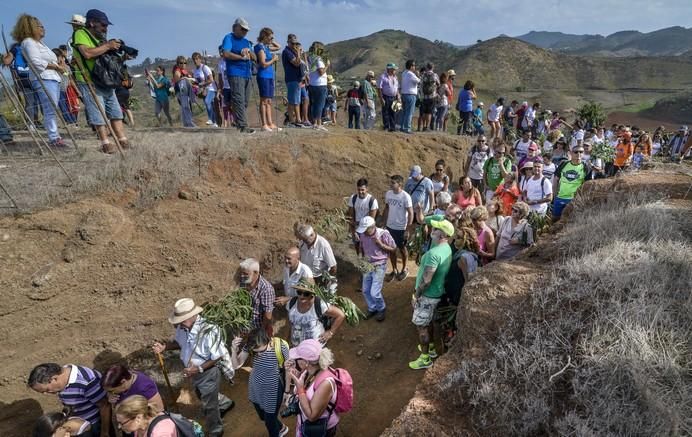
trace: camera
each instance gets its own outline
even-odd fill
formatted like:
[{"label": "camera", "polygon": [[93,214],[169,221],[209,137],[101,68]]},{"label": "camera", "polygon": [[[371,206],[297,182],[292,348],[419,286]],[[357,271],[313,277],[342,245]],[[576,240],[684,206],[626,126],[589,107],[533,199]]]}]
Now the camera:
[{"label": "camera", "polygon": [[129,56],[129,57],[135,59],[138,55],[138,49],[133,48],[129,46],[127,46],[123,40],[119,40],[121,44],[119,51],[125,55]]},{"label": "camera", "polygon": [[293,398],[286,408],[279,414],[283,418],[289,417],[294,415],[298,415],[300,412],[300,408],[298,399],[294,396]]}]

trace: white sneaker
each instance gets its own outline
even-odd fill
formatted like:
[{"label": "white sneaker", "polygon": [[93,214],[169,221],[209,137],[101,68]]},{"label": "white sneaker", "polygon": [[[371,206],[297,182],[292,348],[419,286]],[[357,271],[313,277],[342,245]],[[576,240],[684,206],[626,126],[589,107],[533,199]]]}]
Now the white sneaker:
[{"label": "white sneaker", "polygon": [[319,126],[316,126],[316,129],[326,132],[328,132],[328,129],[321,125],[317,125]]},{"label": "white sneaker", "polygon": [[214,122],[210,120],[207,120],[206,125],[209,125],[210,126],[214,124]]},{"label": "white sneaker", "polygon": [[213,122],[211,126],[215,128],[218,128],[219,127],[218,124],[214,123]]}]

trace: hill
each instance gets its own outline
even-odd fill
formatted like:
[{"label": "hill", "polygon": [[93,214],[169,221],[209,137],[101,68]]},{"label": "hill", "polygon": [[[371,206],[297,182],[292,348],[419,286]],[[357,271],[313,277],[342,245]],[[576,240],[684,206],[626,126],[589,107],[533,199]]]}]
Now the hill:
[{"label": "hill", "polygon": [[387,62],[401,63],[407,59],[415,59],[419,62],[431,61],[438,65],[438,70],[454,68],[460,76],[461,82],[471,77],[481,88],[499,90],[536,89],[578,90],[589,89],[609,90],[644,89],[687,89],[692,83],[692,59],[688,57],[639,57],[617,58],[574,56],[543,49],[515,38],[499,37],[479,43],[464,49],[455,49],[444,43],[434,42],[401,31],[385,30],[368,36],[330,44],[328,48],[335,72],[342,77],[362,77],[368,69],[380,74]]},{"label": "hill", "polygon": [[516,37],[516,38],[543,48],[550,49],[572,54],[607,56],[677,56],[686,52],[692,44],[692,28],[687,28],[675,26],[646,33],[635,31],[625,31],[617,32],[605,37],[601,35],[582,35],[566,34],[559,32],[537,32],[533,31]]}]

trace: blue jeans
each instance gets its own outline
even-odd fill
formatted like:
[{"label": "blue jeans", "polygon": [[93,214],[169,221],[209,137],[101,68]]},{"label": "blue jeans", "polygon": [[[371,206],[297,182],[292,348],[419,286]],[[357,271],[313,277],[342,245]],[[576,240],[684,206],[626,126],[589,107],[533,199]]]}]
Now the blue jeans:
[{"label": "blue jeans", "polygon": [[552,216],[556,219],[560,217],[564,208],[573,200],[571,199],[564,199],[557,197],[556,197],[553,204]]},{"label": "blue jeans", "polygon": [[[113,89],[103,89],[99,88],[94,85],[94,89],[98,104],[104,109],[106,116],[109,120],[122,120],[123,116],[121,108]],[[88,124],[95,126],[105,126],[106,122],[104,121],[100,111],[90,92],[89,88],[87,84],[78,82],[77,84],[85,105],[85,109],[87,116]]]},{"label": "blue jeans", "polygon": [[386,307],[382,292],[384,281],[386,267],[386,263],[374,266],[374,271],[363,274],[362,285],[362,292],[368,308],[368,311],[375,312],[383,311]]},{"label": "blue jeans", "polygon": [[321,119],[326,100],[327,92],[327,86],[314,86],[310,85],[308,88],[309,95],[310,115],[313,123],[315,123]]},{"label": "blue jeans", "polygon": [[32,123],[35,123],[39,116],[39,107],[40,103],[37,95],[33,92],[32,81],[30,80],[28,72],[17,72],[18,78],[17,85],[24,96],[25,102],[24,108]]},{"label": "blue jeans", "polygon": [[[50,141],[54,141],[60,138],[58,130],[58,123],[57,119],[58,115],[53,107],[58,105],[60,93],[60,85],[58,81],[44,79],[45,91],[38,80],[32,81],[32,86],[39,99],[44,115],[44,127]],[[48,99],[50,98],[54,104],[52,104]]]},{"label": "blue jeans", "polygon": [[349,120],[348,125],[349,129],[353,129],[355,126],[355,129],[360,129],[360,119],[361,107],[357,106],[348,106],[348,112]]},{"label": "blue jeans", "polygon": [[413,94],[402,94],[403,111],[401,129],[402,132],[411,132],[411,125],[412,119],[415,109],[415,105],[417,96]]},{"label": "blue jeans", "polygon": [[215,124],[215,118],[213,104],[216,95],[216,91],[208,90],[204,101],[207,113],[208,119],[208,120],[214,122]]}]

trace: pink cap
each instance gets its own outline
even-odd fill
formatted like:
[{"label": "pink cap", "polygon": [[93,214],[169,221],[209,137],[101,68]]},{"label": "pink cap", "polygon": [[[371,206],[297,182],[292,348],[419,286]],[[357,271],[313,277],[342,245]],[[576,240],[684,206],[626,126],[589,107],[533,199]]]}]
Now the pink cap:
[{"label": "pink cap", "polygon": [[309,362],[315,362],[319,361],[320,354],[322,349],[322,345],[319,341],[312,339],[308,339],[303,341],[296,347],[289,349],[289,359],[294,360],[298,359],[302,359]]},{"label": "pink cap", "polygon": [[531,143],[528,148],[528,150],[538,150],[538,148],[536,144],[535,143]]}]

